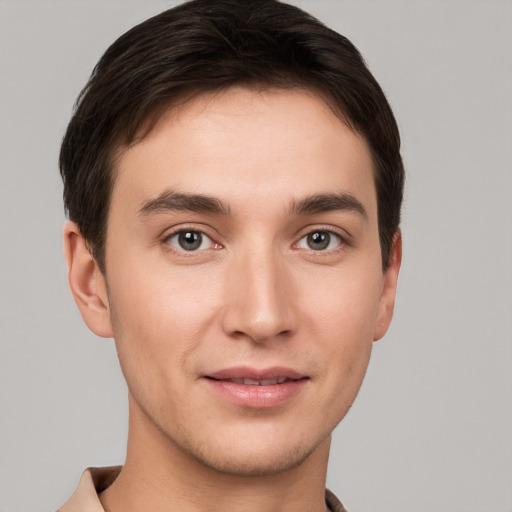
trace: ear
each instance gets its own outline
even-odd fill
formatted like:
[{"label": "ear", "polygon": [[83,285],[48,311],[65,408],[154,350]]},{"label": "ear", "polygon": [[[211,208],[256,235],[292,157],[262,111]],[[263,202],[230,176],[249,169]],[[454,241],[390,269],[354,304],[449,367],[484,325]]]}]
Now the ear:
[{"label": "ear", "polygon": [[384,274],[383,289],[379,301],[378,312],[374,335],[374,341],[381,339],[387,331],[391,322],[393,315],[396,293],[398,276],[401,264],[402,254],[402,239],[400,230],[399,229],[393,238],[390,254],[388,266]]},{"label": "ear", "polygon": [[113,337],[113,332],[111,324],[109,304],[105,279],[92,255],[89,251],[77,225],[73,222],[68,222],[64,228],[63,241],[68,270],[68,280],[71,291],[84,321],[91,331],[102,337]]}]

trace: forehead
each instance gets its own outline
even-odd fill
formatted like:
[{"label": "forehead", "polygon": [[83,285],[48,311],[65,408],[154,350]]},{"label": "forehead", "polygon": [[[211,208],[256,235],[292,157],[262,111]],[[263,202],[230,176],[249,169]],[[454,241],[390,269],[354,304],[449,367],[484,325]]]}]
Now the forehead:
[{"label": "forehead", "polygon": [[229,203],[242,205],[259,200],[266,204],[270,196],[276,201],[283,202],[316,192],[347,192],[358,195],[370,212],[376,207],[375,190],[371,155],[366,141],[338,118],[318,94],[302,89],[276,89],[260,90],[242,87],[233,87],[219,92],[203,94],[181,105],[170,108],[163,113],[149,133],[138,142],[122,152],[118,165],[112,200],[141,202],[170,188],[198,194],[214,195]]}]

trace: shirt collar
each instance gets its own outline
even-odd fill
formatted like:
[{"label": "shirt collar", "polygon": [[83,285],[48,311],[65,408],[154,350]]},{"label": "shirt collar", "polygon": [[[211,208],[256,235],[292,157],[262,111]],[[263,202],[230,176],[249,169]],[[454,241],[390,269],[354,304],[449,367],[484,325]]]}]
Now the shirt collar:
[{"label": "shirt collar", "polygon": [[81,478],[77,489],[71,497],[57,512],[105,512],[97,495],[110,486],[120,473],[122,466],[113,466],[100,468],[92,467],[85,470]]},{"label": "shirt collar", "polygon": [[[99,499],[98,494],[110,486],[120,473],[122,466],[114,466],[100,468],[92,467],[85,470],[80,480],[78,487],[75,492],[71,497],[57,512],[105,512]],[[326,490],[326,504],[329,510],[333,512],[347,512],[341,503],[331,491]]]}]

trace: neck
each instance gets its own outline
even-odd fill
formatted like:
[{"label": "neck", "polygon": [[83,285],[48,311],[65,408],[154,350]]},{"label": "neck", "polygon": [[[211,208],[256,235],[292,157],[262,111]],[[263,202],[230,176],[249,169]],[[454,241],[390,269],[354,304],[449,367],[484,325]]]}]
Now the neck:
[{"label": "neck", "polygon": [[330,437],[324,441],[298,466],[274,474],[246,475],[224,473],[206,465],[178,446],[155,426],[130,397],[130,422],[127,455],[122,471],[114,483],[99,496],[106,512],[133,512],[141,510],[156,512],[186,510],[192,512],[204,512],[212,510],[212,504],[216,504],[214,509],[229,512],[242,510],[249,512],[325,512],[325,484]]}]

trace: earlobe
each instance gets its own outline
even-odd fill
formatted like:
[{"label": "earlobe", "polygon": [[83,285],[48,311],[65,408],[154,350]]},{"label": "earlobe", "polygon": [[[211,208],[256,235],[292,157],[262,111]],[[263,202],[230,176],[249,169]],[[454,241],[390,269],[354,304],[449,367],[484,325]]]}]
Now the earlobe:
[{"label": "earlobe", "polygon": [[393,239],[388,266],[385,272],[384,277],[383,287],[379,302],[379,306],[374,335],[374,341],[381,339],[387,331],[391,322],[393,315],[396,293],[398,276],[401,264],[402,254],[402,239],[400,230],[398,230]]},{"label": "earlobe", "polygon": [[65,254],[68,268],[68,281],[70,288],[84,321],[91,331],[102,337],[112,337],[113,335],[110,317],[110,311],[105,280],[95,260],[88,249],[77,225],[69,221],[64,228],[63,238]]}]

